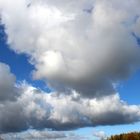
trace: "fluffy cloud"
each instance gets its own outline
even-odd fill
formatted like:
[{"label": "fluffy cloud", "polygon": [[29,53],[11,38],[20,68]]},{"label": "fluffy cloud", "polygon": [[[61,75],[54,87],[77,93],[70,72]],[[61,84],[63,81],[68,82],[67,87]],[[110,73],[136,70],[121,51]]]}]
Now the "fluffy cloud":
[{"label": "fluffy cloud", "polygon": [[5,0],[0,3],[2,22],[5,26],[8,37],[8,42],[11,48],[18,53],[25,53],[30,56],[30,61],[35,67],[33,74],[34,79],[42,79],[46,81],[50,87],[61,93],[71,93],[72,90],[75,90],[85,97],[99,97],[114,94],[115,88],[114,90],[113,84],[127,78],[139,66],[140,52],[139,46],[133,33],[139,36],[139,17],[140,13],[139,6],[140,4],[138,0],[134,0],[129,2],[120,0],[116,2],[115,0],[108,1],[106,0],[81,0],[73,1],[62,0],[61,2],[57,0],[42,0],[38,1],[20,0],[13,1]]},{"label": "fluffy cloud", "polygon": [[[18,84],[14,83],[12,88],[11,93],[8,94],[9,96],[5,96],[5,100],[0,101],[0,132],[11,132],[25,130],[29,128],[41,129],[45,128],[49,128],[55,130],[68,130],[88,126],[107,125],[124,124],[136,122],[140,120],[140,106],[133,105],[129,105],[125,102],[121,101],[118,94],[107,96],[101,98],[85,99],[79,94],[75,91],[72,91],[71,95],[60,95],[56,92],[52,92],[51,94],[46,93],[30,85],[25,82]],[[7,76],[8,82],[15,76],[11,74],[8,66],[2,63],[0,69],[4,69],[3,76]],[[9,100],[10,95],[11,94],[16,97],[16,100]],[[3,87],[7,86],[7,82],[3,82]],[[13,92],[15,90],[19,93]],[[10,85],[7,89],[11,88]]]}]

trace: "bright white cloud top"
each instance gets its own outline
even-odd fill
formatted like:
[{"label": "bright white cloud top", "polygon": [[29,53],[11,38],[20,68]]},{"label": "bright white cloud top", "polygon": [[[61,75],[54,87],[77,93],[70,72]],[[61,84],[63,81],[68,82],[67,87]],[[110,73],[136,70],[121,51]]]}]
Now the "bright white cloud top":
[{"label": "bright white cloud top", "polygon": [[[4,77],[8,78],[8,83],[1,82],[3,78],[0,77],[0,89],[2,86],[2,91],[0,91],[0,97],[2,97],[0,103],[0,112],[2,112],[0,118],[0,131],[18,131],[32,127],[33,128],[50,128],[60,130],[67,130],[86,126],[109,125],[122,124],[136,122],[140,120],[140,106],[133,105],[129,105],[123,101],[121,101],[114,85],[120,81],[128,78],[140,65],[140,49],[136,38],[140,37],[140,8],[139,10],[140,0],[130,0],[129,3],[125,0],[109,0],[50,0],[14,0],[14,2],[10,0],[0,0],[0,6],[1,20],[5,27],[8,38],[8,44],[16,53],[21,54],[23,53],[29,56],[29,62],[33,64],[35,68],[32,74],[34,79],[40,79],[45,81],[55,92],[48,94],[26,83],[16,85],[14,76],[10,73],[8,65],[0,63],[0,71],[2,71]],[[14,97],[14,101],[10,99]],[[5,118],[6,115],[9,119]]]}]

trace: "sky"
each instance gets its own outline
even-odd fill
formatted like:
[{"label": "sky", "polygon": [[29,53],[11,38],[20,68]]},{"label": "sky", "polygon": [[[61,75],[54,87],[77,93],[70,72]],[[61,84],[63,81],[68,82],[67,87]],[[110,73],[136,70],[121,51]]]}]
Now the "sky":
[{"label": "sky", "polygon": [[0,1],[0,129],[1,137],[7,140],[26,139],[44,139],[73,140],[77,139],[82,140],[99,140],[107,137],[111,135],[135,131],[140,131],[140,90],[139,86],[140,80],[140,12],[139,8],[140,4],[139,0],[121,1],[109,0],[60,0],[14,0],[14,2],[10,0]]}]

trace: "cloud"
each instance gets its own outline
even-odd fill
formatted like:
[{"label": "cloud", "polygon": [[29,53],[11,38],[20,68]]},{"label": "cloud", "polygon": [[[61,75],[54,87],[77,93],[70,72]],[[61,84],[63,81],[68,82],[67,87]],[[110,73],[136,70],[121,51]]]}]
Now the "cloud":
[{"label": "cloud", "polygon": [[0,102],[9,100],[13,100],[15,99],[17,95],[17,90],[15,86],[14,88],[16,78],[15,77],[10,71],[10,70],[9,66],[3,63],[0,63]]},{"label": "cloud", "polygon": [[14,140],[18,139],[27,140],[37,140],[39,139],[44,140],[48,139],[46,140],[76,140],[74,139],[83,140],[88,140],[84,137],[81,137],[78,135],[74,133],[72,133],[72,134],[61,131],[57,132],[59,131],[52,131],[54,132],[47,130],[41,130],[43,131],[35,130],[28,130],[23,132],[17,133],[11,133],[3,134],[1,135],[3,139],[4,138],[6,140]]},{"label": "cloud", "polygon": [[94,136],[98,138],[100,138],[100,140],[106,140],[107,137],[104,131],[94,131],[93,133],[93,137]]},{"label": "cloud", "polygon": [[[83,98],[78,92],[74,91],[69,95],[58,94],[57,92],[53,92],[49,94],[25,82],[20,83],[14,83],[12,89],[13,87],[13,92],[9,93],[5,100],[0,101],[0,133],[9,132],[15,132],[25,130],[30,128],[39,129],[49,128],[53,130],[69,130],[89,126],[107,125],[124,124],[133,123],[139,121],[140,115],[140,106],[136,105],[129,105],[125,102],[121,101],[118,94],[114,94],[109,96],[107,96],[100,98],[92,98],[94,99]],[[3,77],[7,76],[9,79],[14,76],[10,71],[8,66],[2,63],[0,69],[4,70]],[[10,94],[17,98],[14,100],[9,100]],[[7,89],[11,88],[9,83]],[[7,82],[2,83],[7,86]],[[15,88],[18,93],[14,92]],[[5,87],[5,85],[2,86]]]},{"label": "cloud", "polygon": [[140,49],[135,37],[131,34],[134,33],[139,36],[138,30],[140,12],[139,8],[140,2],[136,0],[130,2],[118,0],[120,1],[111,0],[109,3],[107,0],[103,0],[95,1],[97,0],[68,1],[48,0],[46,1],[42,0],[38,1],[18,0],[14,1],[14,5],[10,0],[6,0],[0,3],[2,22],[5,26],[8,37],[8,42],[11,48],[18,53],[24,53],[30,56],[30,61],[35,67],[33,74],[34,79],[44,79],[52,89],[54,89],[61,94],[70,94],[72,90],[76,90],[78,92],[84,97],[88,97],[92,98],[115,94],[115,89],[112,84],[128,78],[139,66],[140,54]]},{"label": "cloud", "polygon": [[66,138],[66,135],[62,132],[54,132],[45,130],[43,131],[32,130],[28,130],[28,131],[17,133],[11,133],[3,134],[2,137],[6,139],[24,139],[22,140],[26,139],[24,140],[31,139],[29,140],[36,139],[43,139],[41,140],[46,139],[59,139]]}]

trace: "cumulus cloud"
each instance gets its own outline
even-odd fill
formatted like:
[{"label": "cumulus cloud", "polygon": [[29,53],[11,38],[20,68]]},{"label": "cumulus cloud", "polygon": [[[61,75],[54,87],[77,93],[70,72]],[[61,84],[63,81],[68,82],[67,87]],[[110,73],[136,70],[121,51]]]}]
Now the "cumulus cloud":
[{"label": "cumulus cloud", "polygon": [[50,87],[56,90],[60,93],[71,93],[72,90],[75,90],[85,97],[99,97],[114,94],[115,88],[114,90],[113,84],[127,78],[139,66],[140,54],[140,49],[135,37],[133,34],[139,35],[139,17],[140,13],[139,6],[140,4],[138,0],[132,0],[130,2],[118,0],[120,1],[111,0],[109,3],[107,0],[81,0],[73,1],[62,0],[61,2],[57,0],[39,0],[41,1],[17,0],[13,2],[6,0],[0,2],[2,22],[5,26],[8,37],[8,42],[11,48],[18,53],[24,53],[30,56],[30,61],[35,67],[33,74],[33,79],[42,79],[46,81]]},{"label": "cumulus cloud", "polygon": [[[80,94],[75,91],[72,91],[71,95],[61,95],[56,92],[52,92],[51,94],[46,93],[32,86],[25,82],[17,84],[13,84],[13,90],[14,88],[19,92],[16,95],[15,92],[12,92],[13,96],[16,96],[16,100],[9,100],[10,93],[4,101],[0,101],[0,132],[13,132],[25,130],[31,128],[38,129],[49,128],[53,130],[68,130],[88,126],[107,125],[124,124],[136,122],[140,120],[140,106],[134,105],[129,105],[125,102],[121,101],[118,94],[107,96],[100,98],[92,98],[94,99],[83,98]],[[8,70],[9,74],[9,78],[14,77],[9,71],[8,65],[1,64],[1,69]],[[6,72],[2,74],[8,77]],[[4,85],[8,83],[3,82]]]}]

